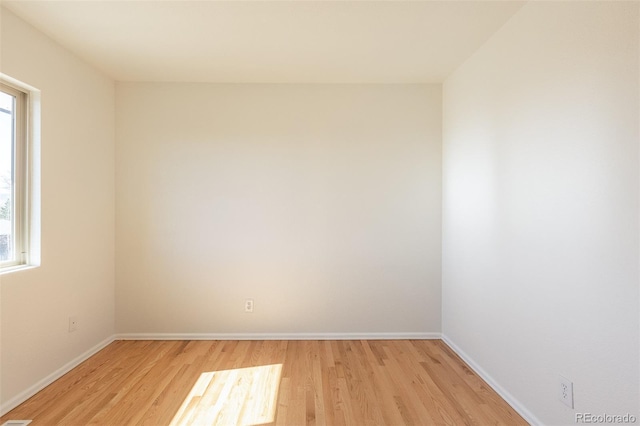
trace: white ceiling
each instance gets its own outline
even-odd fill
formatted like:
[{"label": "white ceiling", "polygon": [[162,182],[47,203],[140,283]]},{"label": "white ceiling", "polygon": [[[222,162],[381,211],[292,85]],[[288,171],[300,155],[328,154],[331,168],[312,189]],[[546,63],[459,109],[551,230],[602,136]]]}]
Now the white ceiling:
[{"label": "white ceiling", "polygon": [[259,82],[288,83],[422,83],[441,82],[480,46],[522,6],[524,2],[502,1],[228,1],[5,1],[1,3],[13,12],[115,79],[121,81]]}]

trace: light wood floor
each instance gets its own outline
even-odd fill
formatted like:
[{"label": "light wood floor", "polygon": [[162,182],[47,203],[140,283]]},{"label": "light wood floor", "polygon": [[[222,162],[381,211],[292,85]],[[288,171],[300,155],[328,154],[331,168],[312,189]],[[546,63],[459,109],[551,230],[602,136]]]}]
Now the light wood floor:
[{"label": "light wood floor", "polygon": [[523,425],[528,424],[440,340],[372,341],[116,341],[0,419],[0,425],[10,419],[33,419],[32,425],[176,425],[235,424],[316,425],[385,425],[490,424]]}]

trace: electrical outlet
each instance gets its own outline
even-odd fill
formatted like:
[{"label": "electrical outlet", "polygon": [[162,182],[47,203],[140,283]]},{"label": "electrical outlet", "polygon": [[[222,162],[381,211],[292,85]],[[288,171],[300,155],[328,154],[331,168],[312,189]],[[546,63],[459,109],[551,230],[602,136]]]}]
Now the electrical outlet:
[{"label": "electrical outlet", "polygon": [[559,375],[559,398],[563,403],[571,408],[574,408],[573,393],[573,383],[569,380]]},{"label": "electrical outlet", "polygon": [[78,324],[78,320],[76,316],[70,316],[69,319],[68,331],[71,332],[73,332],[77,330]]},{"label": "electrical outlet", "polygon": [[253,299],[245,299],[244,310],[245,313],[252,313],[254,308],[254,303]]}]

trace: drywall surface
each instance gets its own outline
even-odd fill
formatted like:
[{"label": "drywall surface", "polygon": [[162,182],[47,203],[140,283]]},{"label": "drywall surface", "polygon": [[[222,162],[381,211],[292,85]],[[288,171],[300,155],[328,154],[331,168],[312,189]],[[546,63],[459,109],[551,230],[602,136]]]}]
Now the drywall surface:
[{"label": "drywall surface", "polygon": [[[116,87],[117,191],[116,200],[116,328],[119,333],[421,333],[440,331],[441,203],[441,85],[247,85],[118,83]],[[244,298],[254,299],[254,313],[244,313]]]},{"label": "drywall surface", "polygon": [[[638,148],[639,135],[638,2],[529,2],[517,14],[443,84],[443,333],[545,425],[573,424],[580,413],[638,416],[639,403]],[[559,374],[574,382],[575,410],[559,402]]]},{"label": "drywall surface", "polygon": [[[115,87],[112,81],[83,63],[62,48],[6,10],[1,9],[1,72],[41,90],[41,267],[0,276],[1,322],[2,326],[0,343],[1,365],[0,403],[4,404],[114,333],[114,109]],[[79,322],[77,331],[68,333],[68,317],[77,316]]]}]

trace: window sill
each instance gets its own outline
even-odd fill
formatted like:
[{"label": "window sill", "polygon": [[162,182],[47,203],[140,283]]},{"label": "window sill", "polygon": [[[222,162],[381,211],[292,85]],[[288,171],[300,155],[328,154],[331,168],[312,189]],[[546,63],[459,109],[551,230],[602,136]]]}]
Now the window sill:
[{"label": "window sill", "polygon": [[39,265],[27,264],[26,265],[22,265],[10,266],[0,269],[0,276],[3,275],[16,272],[32,269],[39,267]]}]

